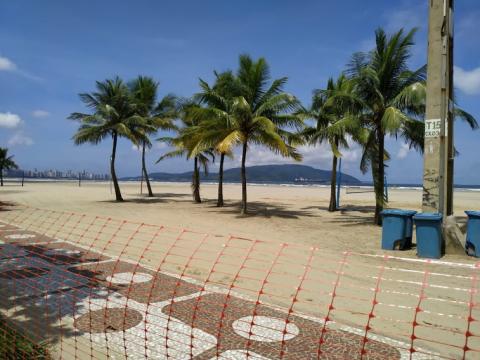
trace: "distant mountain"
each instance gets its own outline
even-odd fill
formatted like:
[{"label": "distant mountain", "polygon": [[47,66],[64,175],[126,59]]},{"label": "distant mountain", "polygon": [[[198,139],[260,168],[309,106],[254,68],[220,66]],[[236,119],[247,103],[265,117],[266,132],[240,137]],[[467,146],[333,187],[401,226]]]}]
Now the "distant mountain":
[{"label": "distant mountain", "polygon": [[[247,181],[253,183],[287,183],[310,184],[330,184],[331,171],[316,169],[312,167],[303,165],[291,165],[270,165],[252,166],[247,168]],[[192,172],[178,173],[159,173],[150,173],[150,179],[158,181],[177,182],[190,181],[192,177]],[[233,168],[224,171],[224,182],[240,182],[240,168]],[[350,175],[342,173],[342,183],[346,184],[355,185],[363,184],[360,180]],[[201,172],[201,177],[202,181],[218,181],[218,173],[210,173],[207,177]],[[139,176],[135,177],[125,177],[120,180],[140,180]]]}]

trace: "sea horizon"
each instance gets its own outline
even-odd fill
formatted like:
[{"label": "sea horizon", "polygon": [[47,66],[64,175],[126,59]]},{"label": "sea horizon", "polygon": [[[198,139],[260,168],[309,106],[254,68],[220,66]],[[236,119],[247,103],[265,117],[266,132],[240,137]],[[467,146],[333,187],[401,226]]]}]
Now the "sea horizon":
[{"label": "sea horizon", "polygon": [[[326,188],[330,187],[330,183],[318,183],[278,181],[265,181],[261,182],[257,181],[247,181],[248,184],[252,186],[267,186],[271,185],[278,186],[305,188]],[[392,183],[388,184],[388,189],[403,190],[422,190],[422,184],[417,183]],[[78,179],[56,178],[25,178],[24,183],[55,182],[65,182],[78,183]],[[456,191],[465,191],[480,192],[480,184],[455,184],[454,187]],[[342,185],[342,188],[350,188],[373,189],[373,182],[363,182],[360,184],[346,184]],[[189,184],[191,181],[182,181],[178,180],[174,181],[165,180],[159,181],[154,179],[150,179],[150,183],[170,183]],[[81,183],[110,183],[110,180],[100,180],[82,179]],[[7,177],[3,179],[6,183],[21,182],[22,178]],[[118,182],[129,183],[142,182],[138,179],[123,179]],[[218,181],[202,181],[201,185],[218,185]],[[223,185],[241,185],[240,181],[235,182],[231,181],[225,182],[224,180]]]}]

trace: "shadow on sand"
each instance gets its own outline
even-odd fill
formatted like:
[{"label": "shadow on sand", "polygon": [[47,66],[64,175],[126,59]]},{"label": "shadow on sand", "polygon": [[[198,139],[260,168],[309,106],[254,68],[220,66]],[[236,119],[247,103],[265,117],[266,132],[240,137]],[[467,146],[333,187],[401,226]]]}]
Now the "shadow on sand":
[{"label": "shadow on sand", "polygon": [[[0,309],[6,321],[8,328],[20,332],[26,339],[42,346],[46,346],[48,351],[56,352],[55,346],[66,338],[78,336],[82,333],[60,321],[63,316],[73,316],[85,308],[84,301],[97,295],[99,290],[97,282],[91,274],[76,274],[56,265],[77,265],[84,253],[68,256],[60,255],[45,255],[51,248],[42,245],[2,244],[0,248],[0,290]],[[47,355],[38,359],[50,359]]]},{"label": "shadow on sand", "polygon": [[[337,215],[332,218],[328,219],[323,218],[322,221],[340,225],[343,226],[373,225],[374,225],[373,220],[375,206],[365,205],[345,205],[341,207],[337,211],[332,213]],[[310,206],[302,209],[305,210],[313,210],[313,209],[321,211],[328,212],[328,206]],[[365,216],[370,215],[372,216]]]},{"label": "shadow on sand", "polygon": [[248,213],[244,215],[240,214],[241,202],[236,202],[228,203],[221,207],[216,207],[216,201],[208,200],[203,202],[212,204],[208,209],[208,211],[221,214],[236,215],[237,218],[241,218],[260,217],[271,218],[275,217],[289,219],[296,219],[302,217],[311,217],[315,216],[314,212],[303,209],[297,210],[293,210],[284,204],[262,202],[258,201],[253,201],[248,203]]},{"label": "shadow on sand", "polygon": [[[176,202],[189,202],[189,200],[180,200],[180,198],[189,198],[192,196],[188,194],[168,193],[159,193],[161,194],[156,194],[152,197],[148,197],[148,195],[137,195],[137,197],[131,198],[124,198],[123,204],[124,203],[147,204],[167,203]],[[112,200],[101,200],[97,202],[104,203],[120,203],[115,200],[111,199]]]},{"label": "shadow on sand", "polygon": [[3,211],[12,211],[16,204],[15,204],[11,202],[0,201],[0,212]]},{"label": "shadow on sand", "polygon": [[[160,193],[151,198],[146,195],[138,195],[138,197],[124,199],[124,203],[145,204],[189,203],[196,205],[201,209],[211,213],[233,215],[237,218],[250,218],[255,217],[272,218],[295,219],[306,217],[319,217],[325,222],[348,226],[365,225],[373,225],[374,206],[352,205],[347,204],[343,206],[330,218],[322,217],[321,212],[328,212],[328,206],[311,206],[293,210],[291,205],[277,202],[251,201],[248,204],[248,214],[241,215],[241,201],[229,201],[225,203],[223,207],[216,207],[217,200],[212,198],[203,198],[201,204],[195,204],[191,198],[191,194],[167,193]],[[102,200],[101,203],[118,203],[114,200]]]}]

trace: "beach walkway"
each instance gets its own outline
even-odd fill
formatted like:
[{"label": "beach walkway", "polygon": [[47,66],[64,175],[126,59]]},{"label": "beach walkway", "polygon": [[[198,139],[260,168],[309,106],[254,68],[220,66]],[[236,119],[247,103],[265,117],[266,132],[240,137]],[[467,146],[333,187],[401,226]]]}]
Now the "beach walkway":
[{"label": "beach walkway", "polygon": [[480,334],[477,284],[478,267],[408,260],[344,253],[331,256],[317,249],[284,244],[274,246],[267,242],[208,234],[70,213],[54,212],[25,208],[2,213],[0,231],[0,309],[16,328],[22,328],[31,339],[50,343],[52,355],[59,358],[204,359],[388,359],[475,358],[480,352]]}]

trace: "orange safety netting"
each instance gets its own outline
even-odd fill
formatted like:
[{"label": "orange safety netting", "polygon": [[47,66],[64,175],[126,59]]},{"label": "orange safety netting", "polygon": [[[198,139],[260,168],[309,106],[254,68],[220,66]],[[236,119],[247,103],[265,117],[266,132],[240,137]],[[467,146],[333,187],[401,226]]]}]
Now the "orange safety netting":
[{"label": "orange safety netting", "polygon": [[[0,212],[0,314],[2,319],[0,331],[0,356],[29,359],[35,351],[46,351],[54,358],[201,359],[374,359],[472,359],[480,357],[480,308],[477,288],[479,265],[350,253],[332,253],[324,249],[284,243],[219,234],[211,234],[96,216],[31,208]],[[40,345],[30,348],[16,341],[21,337]]]}]

